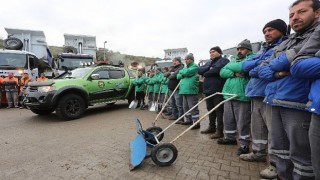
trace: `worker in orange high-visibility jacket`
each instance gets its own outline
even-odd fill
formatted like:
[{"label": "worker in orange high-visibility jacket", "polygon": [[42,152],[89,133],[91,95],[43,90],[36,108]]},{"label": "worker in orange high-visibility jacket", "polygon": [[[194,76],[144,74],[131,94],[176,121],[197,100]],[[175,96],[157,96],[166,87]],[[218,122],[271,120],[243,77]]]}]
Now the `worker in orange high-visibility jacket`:
[{"label": "worker in orange high-visibility jacket", "polygon": [[18,78],[14,77],[14,75],[11,71],[8,75],[8,77],[4,78],[2,83],[4,87],[6,93],[6,97],[8,102],[8,107],[6,108],[11,108],[15,107],[18,108],[18,93],[19,89],[18,82]]}]

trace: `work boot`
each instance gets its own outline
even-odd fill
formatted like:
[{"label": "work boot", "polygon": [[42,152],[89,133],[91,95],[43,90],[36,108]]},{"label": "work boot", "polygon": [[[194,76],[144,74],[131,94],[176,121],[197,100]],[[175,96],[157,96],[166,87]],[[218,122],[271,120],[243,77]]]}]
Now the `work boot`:
[{"label": "work boot", "polygon": [[191,120],[190,122],[182,122],[181,125],[191,125],[192,124]]},{"label": "work boot", "polygon": [[242,160],[252,162],[266,162],[266,155],[259,155],[259,156],[252,152],[248,154],[242,154],[238,157]]},{"label": "work boot", "polygon": [[242,147],[238,148],[237,155],[240,156],[241,154],[245,154],[249,153],[249,147],[247,146]]},{"label": "work boot", "polygon": [[234,139],[221,138],[219,139],[218,139],[217,143],[223,145],[237,145],[237,141]]},{"label": "work boot", "polygon": [[216,129],[211,127],[209,127],[205,130],[199,132],[202,134],[212,134],[216,132]]},{"label": "work boot", "polygon": [[191,130],[200,129],[200,123],[197,123],[196,125],[191,128]]},{"label": "work boot", "polygon": [[223,138],[224,134],[221,132],[223,131],[217,130],[214,134],[209,137],[212,139],[214,139]]},{"label": "work boot", "polygon": [[177,121],[175,124],[181,124],[185,122],[182,120]]},{"label": "work boot", "polygon": [[179,118],[172,115],[167,119],[170,120],[177,120]]},{"label": "work boot", "polygon": [[269,166],[265,169],[261,171],[260,172],[260,176],[263,178],[268,179],[272,179],[277,178],[277,176],[276,167],[272,165]]},{"label": "work boot", "polygon": [[142,105],[140,108],[140,110],[145,110],[146,109],[145,105]]}]

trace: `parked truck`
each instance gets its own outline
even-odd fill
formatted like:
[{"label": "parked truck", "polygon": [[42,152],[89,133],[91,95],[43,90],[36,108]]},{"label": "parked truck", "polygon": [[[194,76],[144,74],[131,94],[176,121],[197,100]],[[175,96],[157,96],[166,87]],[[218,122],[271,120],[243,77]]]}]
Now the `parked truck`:
[{"label": "parked truck", "polygon": [[58,54],[57,60],[56,58],[55,61],[55,65],[58,70],[59,75],[60,74],[67,69],[68,70],[72,70],[79,67],[92,64],[96,59],[96,37],[94,36],[82,35],[68,34],[64,34],[65,43],[64,44],[63,52]]},{"label": "parked truck", "polygon": [[[20,29],[4,28],[8,35],[8,38],[4,40],[4,49],[0,49],[0,76],[5,77],[11,72],[14,73],[14,76],[20,79],[23,73],[28,73],[30,77],[34,80],[38,77],[40,73],[44,73],[48,76],[52,76],[53,72],[50,64],[52,61],[50,50],[48,49],[45,36],[43,31],[33,30],[24,30]],[[6,103],[6,99],[4,95],[1,103]],[[5,95],[5,93],[1,94]]]}]

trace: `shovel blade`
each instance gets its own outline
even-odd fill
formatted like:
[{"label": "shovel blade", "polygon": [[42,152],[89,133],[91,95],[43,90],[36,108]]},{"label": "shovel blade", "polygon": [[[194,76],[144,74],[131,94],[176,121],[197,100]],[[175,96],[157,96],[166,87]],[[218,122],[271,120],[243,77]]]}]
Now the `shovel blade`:
[{"label": "shovel blade", "polygon": [[132,170],[137,166],[141,164],[141,163],[145,158],[147,155],[147,145],[145,140],[143,134],[139,133],[138,134],[135,139],[130,142],[130,160],[129,169]]},{"label": "shovel blade", "polygon": [[138,102],[135,100],[131,101],[131,102],[129,106],[130,109],[135,109],[137,106]]},{"label": "shovel blade", "polygon": [[156,111],[156,103],[153,102],[149,110],[150,111]]}]

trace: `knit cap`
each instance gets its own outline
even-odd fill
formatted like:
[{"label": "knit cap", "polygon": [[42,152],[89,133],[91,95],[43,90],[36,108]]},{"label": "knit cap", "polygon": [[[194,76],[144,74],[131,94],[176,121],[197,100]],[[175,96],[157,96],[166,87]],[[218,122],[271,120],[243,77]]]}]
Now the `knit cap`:
[{"label": "knit cap", "polygon": [[240,48],[245,48],[252,51],[252,46],[250,42],[250,40],[246,39],[244,40],[238,44],[237,49]]},{"label": "knit cap", "polygon": [[271,21],[266,24],[263,28],[262,30],[263,32],[265,28],[270,27],[278,30],[284,34],[282,35],[286,35],[287,33],[287,25],[284,21],[280,19],[276,19],[276,20]]}]

